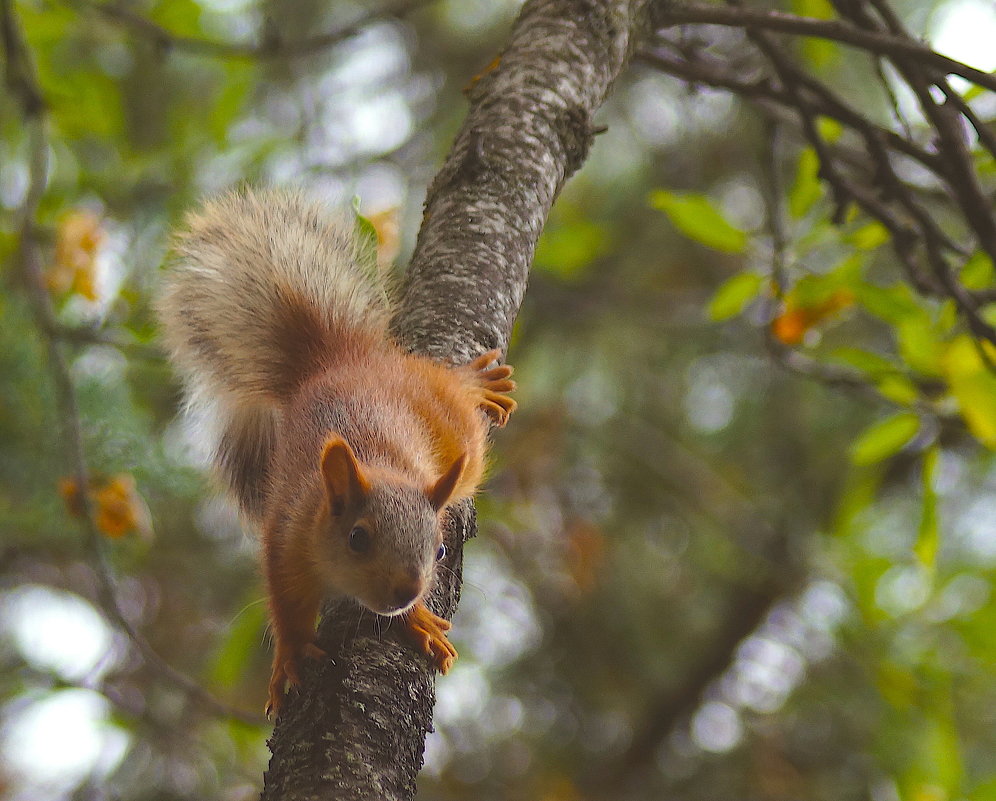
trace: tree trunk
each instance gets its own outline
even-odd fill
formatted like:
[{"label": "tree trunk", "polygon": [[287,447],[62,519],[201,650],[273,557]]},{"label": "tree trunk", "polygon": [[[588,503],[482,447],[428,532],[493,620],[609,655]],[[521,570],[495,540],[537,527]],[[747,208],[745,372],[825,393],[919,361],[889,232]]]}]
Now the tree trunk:
[{"label": "tree trunk", "polygon": [[[524,6],[500,60],[479,77],[469,91],[470,111],[445,163],[428,192],[422,226],[394,321],[394,333],[403,346],[457,364],[494,347],[504,350],[524,292],[534,248],[552,204],[566,179],[584,162],[596,130],[591,120],[648,24],[647,0],[533,0]],[[272,758],[264,779],[263,801],[413,799],[434,701],[434,677],[425,659],[388,628],[388,621],[341,604],[324,615],[317,639],[333,660],[306,666],[300,692],[292,692],[270,740]],[[428,604],[438,613],[451,618],[459,599],[463,543],[477,532],[473,507],[468,503],[453,511],[447,533],[447,571],[441,571]]]}]

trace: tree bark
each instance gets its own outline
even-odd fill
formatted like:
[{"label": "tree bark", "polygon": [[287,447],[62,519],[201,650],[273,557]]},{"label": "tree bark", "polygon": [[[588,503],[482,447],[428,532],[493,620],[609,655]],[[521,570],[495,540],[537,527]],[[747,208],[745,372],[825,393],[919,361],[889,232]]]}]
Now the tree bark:
[{"label": "tree bark", "polygon": [[[648,26],[647,0],[534,0],[523,7],[504,53],[469,88],[470,111],[447,159],[428,192],[423,223],[394,319],[394,333],[402,346],[457,364],[492,348],[505,349],[526,286],[528,267],[549,209],[567,178],[584,162],[596,131],[592,118]],[[263,801],[412,799],[432,718],[435,679],[425,659],[387,628],[388,622],[356,608],[341,605],[325,614],[317,639],[332,659],[306,666],[300,691],[292,693],[269,741],[273,756],[264,778]],[[428,606],[450,619],[459,601],[463,543],[477,532],[474,511],[469,503],[453,511],[447,533],[447,570],[440,571]]]}]

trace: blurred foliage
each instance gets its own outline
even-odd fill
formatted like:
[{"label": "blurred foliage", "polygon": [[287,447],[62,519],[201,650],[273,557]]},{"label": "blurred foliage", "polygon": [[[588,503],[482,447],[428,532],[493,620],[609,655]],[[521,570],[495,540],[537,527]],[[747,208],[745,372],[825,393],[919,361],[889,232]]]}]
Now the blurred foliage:
[{"label": "blurred foliage", "polygon": [[[608,129],[550,214],[509,356],[520,382],[520,412],[497,438],[490,488],[480,499],[481,537],[467,547],[465,596],[454,630],[462,660],[443,678],[419,796],[426,799],[723,799],[996,800],[996,505],[996,380],[993,349],[972,337],[950,303],[918,296],[894,261],[885,230],[853,211],[836,226],[813,150],[785,143],[774,159],[786,217],[779,272],[764,187],[770,132],[747,103],[634,66],[599,116]],[[177,420],[177,385],[157,349],[151,301],[171,229],[198,198],[241,181],[295,184],[364,213],[362,235],[402,265],[417,228],[420,199],[463,114],[460,90],[503,45],[515,4],[457,0],[427,4],[402,19],[375,19],[356,35],[306,56],[257,59],[199,53],[150,37],[89,1],[19,0],[12,5],[31,50],[50,117],[52,171],[38,215],[52,291],[67,338],[95,504],[124,612],[165,660],[235,707],[261,709],[269,660],[255,542],[205,480],[195,431]],[[218,718],[145,663],[101,610],[99,584],[81,527],[46,352],[16,270],[17,214],[30,180],[26,134],[14,97],[0,93],[0,375],[0,645],[2,706],[0,796],[15,798],[252,798],[265,765],[267,728]],[[146,0],[126,7],[181,37],[234,42],[270,34],[284,42],[338,28],[369,12],[361,3]],[[835,44],[808,39],[797,55],[823,79],[860,90],[862,69]],[[993,264],[977,253],[959,275],[969,290],[993,290]],[[936,10],[932,0],[908,0],[900,9],[921,30]],[[825,0],[794,0],[785,9],[816,17],[832,15]],[[889,112],[871,91],[863,103],[871,116]]]}]

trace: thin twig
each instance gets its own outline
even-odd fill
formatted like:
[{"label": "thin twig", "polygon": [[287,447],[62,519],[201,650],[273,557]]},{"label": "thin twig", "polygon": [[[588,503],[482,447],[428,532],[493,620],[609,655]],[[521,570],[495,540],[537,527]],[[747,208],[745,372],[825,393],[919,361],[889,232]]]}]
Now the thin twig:
[{"label": "thin twig", "polygon": [[105,345],[118,349],[132,357],[150,360],[161,360],[163,356],[163,351],[154,345],[128,340],[100,328],[89,326],[69,326],[56,323],[49,334],[63,341],[78,345]]},{"label": "thin twig", "polygon": [[754,30],[766,30],[822,38],[854,46],[864,50],[889,56],[910,57],[948,73],[958,75],[976,84],[996,92],[996,76],[982,71],[940,54],[914,39],[867,31],[853,25],[839,21],[802,17],[778,11],[696,4],[667,4],[662,11],[663,27],[689,23],[712,24]]},{"label": "thin twig", "polygon": [[[916,60],[908,57],[893,57],[893,63],[915,94],[926,117],[932,124],[938,138],[938,152],[943,164],[945,181],[954,200],[977,237],[980,245],[992,260],[996,262],[996,224],[991,213],[991,205],[980,187],[961,123],[959,111],[968,110],[963,102],[953,103],[949,100],[954,94],[945,77]],[[907,192],[898,191],[898,199],[920,228],[930,264],[936,277],[962,313],[974,335],[996,344],[996,329],[983,318],[975,297],[959,283],[941,249],[949,240],[932,215],[918,205]],[[902,22],[885,0],[869,0],[891,35],[912,38]],[[901,184],[877,138],[868,139],[869,150],[879,156],[883,179],[895,191]],[[857,24],[879,29],[879,23],[859,5],[836,0],[835,5],[839,11],[853,19]],[[948,102],[938,103],[931,92],[932,85],[940,88]],[[986,364],[992,369],[993,361],[986,359]]]},{"label": "thin twig", "polygon": [[69,368],[56,334],[60,327],[44,282],[42,253],[37,234],[36,215],[49,178],[49,145],[46,127],[45,106],[31,59],[16,21],[10,0],[0,0],[0,30],[4,47],[7,87],[20,104],[29,141],[29,186],[23,202],[18,210],[18,249],[15,257],[22,276],[34,318],[46,348],[55,390],[71,477],[79,489],[80,518],[87,546],[98,578],[98,597],[102,609],[140,652],[146,665],[212,713],[258,725],[262,718],[234,708],[218,700],[197,683],[165,662],[128,620],[120,603],[88,495],[89,473],[86,463],[80,412]]},{"label": "thin twig", "polygon": [[175,50],[212,58],[228,58],[262,60],[289,60],[305,57],[327,49],[359,33],[373,21],[387,17],[402,17],[424,5],[427,0],[394,0],[363,14],[357,19],[334,30],[296,41],[283,41],[268,32],[260,42],[228,42],[177,34],[130,9],[121,2],[95,2],[91,0],[68,0],[74,7],[88,9],[142,37],[152,40],[165,50]]},{"label": "thin twig", "polygon": [[[717,59],[680,60],[657,51],[643,51],[637,55],[638,60],[684,80],[727,89],[740,96],[755,100],[769,100],[788,108],[794,108],[794,98],[788,91],[765,77],[751,78],[724,68],[723,63]],[[915,160],[935,174],[941,169],[937,155],[926,150],[910,139],[876,124],[831,92],[828,87],[820,85],[819,97],[810,99],[818,114],[837,121],[856,131],[872,129],[878,131],[886,140],[890,147]],[[813,86],[819,85],[814,78]]]}]

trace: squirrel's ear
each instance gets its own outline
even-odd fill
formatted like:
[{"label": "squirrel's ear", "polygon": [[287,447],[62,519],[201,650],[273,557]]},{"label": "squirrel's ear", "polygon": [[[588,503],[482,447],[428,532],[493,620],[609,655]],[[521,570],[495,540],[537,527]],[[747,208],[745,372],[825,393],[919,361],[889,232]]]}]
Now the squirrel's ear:
[{"label": "squirrel's ear", "polygon": [[349,507],[358,503],[363,494],[369,491],[370,486],[350,446],[342,439],[336,438],[328,441],[323,450],[321,461],[321,470],[323,475],[330,504],[331,513],[335,516],[339,516]]},{"label": "squirrel's ear", "polygon": [[449,468],[427,492],[431,505],[438,511],[442,509],[451,497],[462,475],[467,459],[466,453],[459,456]]}]

